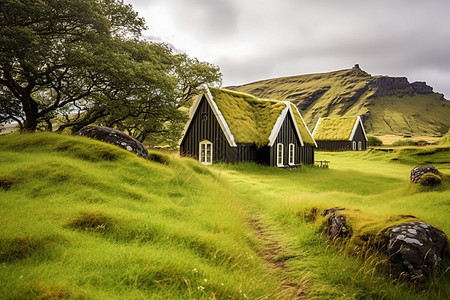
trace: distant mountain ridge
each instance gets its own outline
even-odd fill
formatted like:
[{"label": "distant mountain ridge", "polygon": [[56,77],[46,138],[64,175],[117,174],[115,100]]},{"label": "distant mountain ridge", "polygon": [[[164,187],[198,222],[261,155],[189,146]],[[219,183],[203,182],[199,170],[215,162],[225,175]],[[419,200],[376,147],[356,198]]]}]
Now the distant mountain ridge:
[{"label": "distant mountain ridge", "polygon": [[293,76],[269,79],[237,86],[225,87],[228,89],[248,93],[261,98],[292,101],[298,107],[311,131],[319,117],[348,116],[361,115],[367,132],[371,135],[386,135],[443,136],[450,128],[450,101],[446,100],[442,94],[433,92],[433,88],[429,86],[424,82],[417,82],[409,83],[407,77],[372,76],[355,65],[353,68],[325,73]]}]

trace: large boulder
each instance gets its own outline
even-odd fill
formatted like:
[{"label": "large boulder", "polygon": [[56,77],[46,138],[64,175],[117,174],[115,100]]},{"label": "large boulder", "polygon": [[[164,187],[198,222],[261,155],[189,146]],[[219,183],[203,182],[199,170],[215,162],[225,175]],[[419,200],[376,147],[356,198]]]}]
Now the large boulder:
[{"label": "large boulder", "polygon": [[391,263],[400,265],[406,273],[419,277],[423,275],[428,276],[432,274],[438,267],[442,259],[442,257],[447,240],[447,238],[444,232],[430,225],[423,222],[409,222],[389,228],[389,240],[387,248]]},{"label": "large boulder", "polygon": [[148,159],[148,151],[142,143],[137,140],[118,130],[103,126],[87,126],[84,127],[76,133],[77,135],[84,136],[115,145],[134,153],[143,158]]},{"label": "large boulder", "polygon": [[419,183],[424,186],[435,186],[441,184],[442,180],[442,176],[438,170],[433,166],[416,166],[411,170],[411,174],[410,178],[411,182],[415,183]]}]

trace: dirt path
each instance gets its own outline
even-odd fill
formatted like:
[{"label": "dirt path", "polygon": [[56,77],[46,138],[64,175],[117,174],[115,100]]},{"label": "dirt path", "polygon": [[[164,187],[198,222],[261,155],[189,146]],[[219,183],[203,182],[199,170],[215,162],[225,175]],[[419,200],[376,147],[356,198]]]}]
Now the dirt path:
[{"label": "dirt path", "polygon": [[280,275],[281,279],[279,290],[280,291],[277,298],[282,299],[306,299],[307,295],[304,290],[305,286],[301,282],[297,283],[293,283],[289,282],[289,278],[287,273],[288,269],[286,265],[286,260],[278,259],[278,255],[283,251],[283,249],[279,242],[275,240],[274,236],[267,233],[260,219],[249,219],[249,224],[255,233],[255,238],[259,241],[263,248],[259,251],[259,255],[274,269],[272,271]]}]

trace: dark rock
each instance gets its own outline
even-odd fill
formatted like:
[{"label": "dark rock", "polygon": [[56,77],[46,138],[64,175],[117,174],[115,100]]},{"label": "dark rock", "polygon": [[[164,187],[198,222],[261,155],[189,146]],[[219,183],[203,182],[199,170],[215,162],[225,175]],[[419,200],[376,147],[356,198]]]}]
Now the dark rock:
[{"label": "dark rock", "polygon": [[441,184],[442,180],[442,176],[440,172],[433,166],[416,166],[411,170],[411,174],[410,178],[411,182],[415,183],[419,183],[424,186],[435,186]]},{"label": "dark rock", "polygon": [[337,207],[332,207],[334,208],[327,209],[323,211],[321,215],[324,216],[330,215],[330,216],[327,221],[327,224],[326,229],[330,238],[330,239],[334,239],[348,236],[350,232],[350,228],[347,225],[346,221],[346,217],[344,215],[340,215],[334,214],[338,211],[345,210],[345,208]]},{"label": "dark rock", "polygon": [[323,211],[321,215],[323,216],[327,216],[328,215],[333,214],[337,211],[341,210],[345,210],[345,208],[337,207],[332,207],[334,208],[327,209]]},{"label": "dark rock", "polygon": [[135,139],[118,130],[103,126],[86,126],[80,130],[75,134],[88,137],[95,139],[118,146],[129,151],[134,153],[141,157],[148,159],[148,151],[142,144],[142,143]]},{"label": "dark rock", "polygon": [[389,229],[389,240],[387,248],[390,261],[395,264],[400,265],[405,272],[413,276],[431,275],[439,267],[447,240],[447,237],[444,232],[430,225],[423,222],[409,222],[411,223],[400,224]]},{"label": "dark rock", "polygon": [[426,82],[414,82],[410,84],[412,85],[411,86],[416,93],[419,94],[431,94],[433,93],[433,89],[432,87],[427,85]]},{"label": "dark rock", "polygon": [[350,232],[350,228],[347,225],[346,221],[346,217],[343,215],[338,215],[332,214],[328,219],[328,232],[330,239],[334,239],[348,236]]},{"label": "dark rock", "polygon": [[407,95],[412,96],[414,95],[414,91],[406,77],[394,77],[382,76],[378,76],[372,78],[369,84],[372,89],[375,89],[375,92],[372,97],[380,97],[397,95],[398,96]]}]

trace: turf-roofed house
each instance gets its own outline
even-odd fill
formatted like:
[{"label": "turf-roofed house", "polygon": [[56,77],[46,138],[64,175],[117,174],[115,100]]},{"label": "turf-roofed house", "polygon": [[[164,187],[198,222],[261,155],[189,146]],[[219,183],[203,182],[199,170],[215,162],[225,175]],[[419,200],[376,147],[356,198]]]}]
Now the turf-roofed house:
[{"label": "turf-roofed house", "polygon": [[313,136],[318,146],[317,150],[330,151],[357,151],[366,150],[367,144],[367,136],[361,119],[358,115],[354,117],[339,117],[335,118],[329,117],[319,118],[319,119],[313,131]]},{"label": "turf-roofed house", "polygon": [[192,106],[190,118],[184,129],[180,143],[180,155],[194,157],[204,164],[211,164],[217,162],[226,162],[230,163],[250,161],[271,166],[290,167],[314,163],[314,148],[317,146],[303,119],[295,106],[287,101],[263,100],[250,95],[223,89],[205,87],[204,91]]}]

